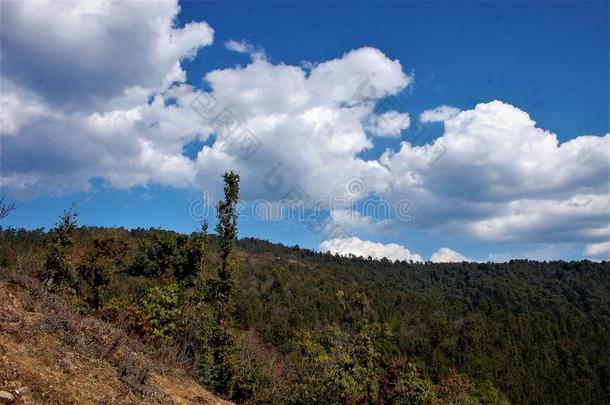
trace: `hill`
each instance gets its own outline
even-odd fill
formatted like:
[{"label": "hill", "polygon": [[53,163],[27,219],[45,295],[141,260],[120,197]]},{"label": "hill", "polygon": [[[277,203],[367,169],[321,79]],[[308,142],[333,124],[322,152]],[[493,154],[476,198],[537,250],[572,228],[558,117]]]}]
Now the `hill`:
[{"label": "hill", "polygon": [[66,305],[44,290],[39,282],[26,276],[14,275],[0,282],[0,388],[6,396],[13,396],[15,404],[163,404],[229,404],[206,391],[176,366],[164,364],[148,355],[138,343],[113,326],[94,318],[77,315]]},{"label": "hill", "polygon": [[[317,403],[560,404],[610,403],[610,263],[517,260],[506,263],[412,263],[339,256],[247,238],[237,241],[234,315],[230,321],[233,370],[230,389],[222,395],[243,403]],[[197,232],[189,235],[159,229],[133,230],[78,227],[68,262],[78,277],[74,287],[58,291],[64,302],[93,319],[104,319],[136,340],[149,354],[170,349],[187,373],[205,386],[221,392],[212,375],[214,351],[218,342],[215,327],[216,300],[212,294],[218,286],[218,270],[222,260],[218,237]],[[28,272],[34,277],[45,280],[49,251],[55,232],[3,230],[0,264],[14,273]]]}]

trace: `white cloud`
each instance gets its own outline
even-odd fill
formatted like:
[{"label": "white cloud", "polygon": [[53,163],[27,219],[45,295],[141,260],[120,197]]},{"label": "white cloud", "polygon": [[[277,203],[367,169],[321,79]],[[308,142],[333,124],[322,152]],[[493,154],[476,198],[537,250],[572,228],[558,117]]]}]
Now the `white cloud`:
[{"label": "white cloud", "polygon": [[22,90],[17,87],[10,81],[2,77],[2,96],[0,100],[0,136],[4,136],[15,135],[24,124],[37,117],[53,114],[44,103],[40,96],[33,92]]},{"label": "white cloud", "polygon": [[[227,108],[241,123],[241,128],[251,131],[262,143],[262,147],[248,161],[240,159],[238,149],[229,147],[230,141],[221,140],[203,149],[197,159],[201,183],[229,168],[238,169],[244,179],[244,197],[249,198],[281,198],[291,186],[299,186],[313,199],[329,197],[332,192],[338,197],[349,197],[344,190],[346,182],[356,175],[372,186],[370,192],[377,190],[384,181],[384,170],[378,162],[364,160],[356,156],[373,145],[366,133],[363,122],[372,111],[375,99],[399,92],[413,80],[403,72],[399,62],[391,60],[378,50],[370,48],[362,48],[347,53],[339,58],[317,64],[308,73],[303,67],[280,64],[276,65],[264,60],[255,60],[247,66],[211,71],[205,78],[212,88],[212,94],[222,108]],[[262,183],[265,171],[281,162],[281,174],[285,187],[280,190],[266,191]]]},{"label": "white cloud", "polygon": [[407,194],[426,220],[420,225],[458,232],[464,231],[478,239],[500,241],[543,242],[594,241],[607,225],[607,219],[610,214],[608,152],[610,145],[610,136],[581,136],[560,144],[555,134],[538,128],[528,114],[510,105],[497,101],[477,105],[473,110],[464,111],[444,121],[445,133],[430,145],[416,146],[404,141],[398,151],[386,151],[379,161],[393,176],[385,196],[395,200]]},{"label": "white cloud", "polygon": [[227,40],[224,45],[227,49],[235,52],[242,53],[247,53],[249,48],[248,44],[244,41]]},{"label": "white cloud", "polygon": [[[397,61],[392,61],[376,49],[366,48],[351,51],[339,58],[314,65],[308,73],[303,67],[281,64],[275,65],[263,59],[255,59],[247,66],[210,71],[205,77],[213,91],[204,94],[186,85],[174,86],[169,92],[162,89],[174,79],[183,80],[184,76],[177,62],[206,41],[193,43],[185,54],[176,58],[163,76],[158,74],[159,90],[151,83],[131,83],[120,95],[105,99],[102,108],[93,107],[77,112],[56,108],[42,93],[40,109],[35,103],[30,109],[37,114],[2,114],[9,132],[19,134],[3,143],[3,184],[14,193],[22,196],[43,193],[64,193],[88,187],[90,178],[100,177],[114,186],[125,188],[150,182],[201,189],[216,188],[220,173],[228,169],[239,170],[244,180],[243,194],[245,198],[267,197],[280,200],[291,185],[301,187],[312,198],[327,197],[336,190],[345,196],[345,183],[356,174],[371,185],[383,184],[384,170],[378,162],[359,159],[356,154],[373,146],[364,129],[363,120],[371,114],[376,99],[399,92],[412,81]],[[239,131],[249,130],[264,146],[248,160],[243,160],[240,145],[220,136],[212,146],[206,146],[193,162],[181,154],[183,146],[197,137],[203,141],[217,131],[212,120],[222,110],[230,111],[241,124]],[[281,162],[284,190],[268,191],[263,186],[264,171]],[[214,97],[218,104],[214,114],[203,118],[190,107],[198,96]],[[164,17],[155,22],[168,25],[172,19]],[[76,52],[60,42],[55,48],[67,47],[67,54]],[[121,65],[117,65],[117,76],[122,76]],[[153,31],[172,32],[167,27]],[[16,86],[15,94],[26,94]]]},{"label": "white cloud", "polygon": [[339,209],[334,209],[330,211],[328,220],[325,229],[330,234],[338,225],[348,234],[377,233],[391,226],[389,219],[381,217],[382,218],[363,214],[356,210],[351,208],[343,208]]},{"label": "white cloud", "polygon": [[209,45],[213,42],[213,29],[204,22],[190,23],[181,28],[174,27],[174,20],[180,9],[176,1],[94,1],[68,1],[6,2],[2,4],[2,75],[11,79],[17,86],[38,93],[55,108],[74,110],[92,106],[103,107],[104,102],[123,93],[125,89],[138,86],[151,89],[160,87],[168,74],[176,74],[177,63],[182,59],[193,57],[199,48]]},{"label": "white cloud", "polygon": [[458,114],[461,110],[455,107],[444,105],[422,112],[419,117],[419,121],[423,123],[438,122],[442,122],[454,117],[454,116]]},{"label": "white cloud", "polygon": [[356,237],[349,238],[340,238],[323,241],[320,245],[320,249],[325,252],[328,251],[346,256],[352,254],[356,256],[370,257],[377,259],[386,258],[390,260],[410,261],[421,262],[423,261],[420,255],[411,252],[406,247],[393,243],[385,244],[362,240]]},{"label": "white cloud", "polygon": [[240,41],[231,40],[225,41],[224,45],[226,49],[239,53],[250,54],[253,59],[266,59],[266,55],[264,50],[260,46],[256,46],[244,40]]},{"label": "white cloud", "polygon": [[600,257],[598,258],[604,257],[610,260],[610,241],[606,241],[608,242],[604,242],[586,245],[585,252],[584,250],[584,255],[590,257]]},{"label": "white cloud", "polygon": [[498,212],[486,218],[474,221],[468,225],[468,231],[480,239],[515,241],[527,241],[533,236],[554,234],[559,240],[563,237],[570,239],[577,237],[584,238],[598,231],[597,226],[608,218],[608,212],[610,204],[610,196],[599,194],[577,194],[565,199],[541,199],[515,200],[497,207]]},{"label": "white cloud", "polygon": [[375,135],[382,137],[399,137],[402,130],[409,128],[410,124],[410,117],[408,113],[402,113],[392,110],[379,114],[372,114],[367,121],[367,129]]},{"label": "white cloud", "polygon": [[473,261],[462,254],[445,247],[444,247],[433,253],[430,260],[435,263],[440,263],[461,262],[468,262]]},{"label": "white cloud", "polygon": [[1,120],[2,185],[19,198],[45,193],[60,194],[88,188],[90,179],[97,176],[118,187],[128,187],[153,181],[174,186],[192,186],[195,173],[194,163],[181,155],[183,145],[197,136],[200,128],[197,114],[189,108],[180,104],[168,105],[162,93],[174,82],[184,81],[186,76],[180,65],[181,60],[193,57],[199,49],[212,43],[214,30],[204,22],[190,23],[181,28],[173,26],[179,8],[177,2],[10,2],[2,5],[3,75]]}]

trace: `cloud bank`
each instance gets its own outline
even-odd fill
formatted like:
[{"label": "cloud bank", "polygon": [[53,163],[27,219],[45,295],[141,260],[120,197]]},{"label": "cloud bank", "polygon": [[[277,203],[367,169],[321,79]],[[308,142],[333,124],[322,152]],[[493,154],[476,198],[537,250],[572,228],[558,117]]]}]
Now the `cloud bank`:
[{"label": "cloud bank", "polygon": [[603,259],[610,260],[610,242],[600,242],[602,243],[588,244],[586,247],[584,254],[589,257],[598,258]]},{"label": "cloud bank", "polygon": [[411,252],[403,246],[393,243],[385,244],[362,240],[356,237],[349,238],[338,238],[325,241],[321,243],[320,248],[324,252],[328,251],[334,253],[346,256],[351,254],[356,256],[369,257],[376,259],[386,258],[392,260],[422,262],[423,261],[420,255]]},{"label": "cloud bank", "polygon": [[443,247],[436,252],[432,254],[430,260],[435,263],[441,263],[462,262],[468,262],[473,260],[468,258],[460,253],[450,249],[446,247]]}]

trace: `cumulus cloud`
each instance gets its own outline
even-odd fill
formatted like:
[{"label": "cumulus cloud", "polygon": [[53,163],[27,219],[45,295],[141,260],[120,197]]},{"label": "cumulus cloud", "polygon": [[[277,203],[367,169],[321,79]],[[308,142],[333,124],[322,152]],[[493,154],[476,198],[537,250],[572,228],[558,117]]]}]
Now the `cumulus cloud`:
[{"label": "cumulus cloud", "polygon": [[[338,189],[345,197],[345,183],[356,173],[377,190],[383,182],[384,170],[379,163],[358,158],[357,154],[373,146],[364,128],[364,119],[371,115],[376,100],[399,92],[411,83],[412,78],[403,72],[401,65],[374,48],[362,48],[348,52],[341,57],[306,67],[276,64],[255,57],[249,65],[211,71],[204,78],[212,90],[208,93],[185,84],[172,84],[185,80],[179,61],[192,55],[193,50],[209,43],[212,38],[186,34],[192,25],[179,29],[170,25],[178,7],[147,7],[147,3],[138,3],[147,11],[127,18],[144,25],[142,42],[165,43],[180,35],[190,38],[191,42],[180,41],[182,53],[175,53],[171,64],[166,64],[163,75],[159,67],[143,76],[156,77],[156,81],[127,80],[121,63],[114,68],[118,82],[102,76],[93,76],[94,81],[121,83],[122,93],[86,89],[85,93],[105,102],[80,111],[71,110],[68,99],[56,107],[57,100],[48,97],[44,91],[30,95],[16,84],[10,90],[7,112],[3,109],[3,133],[14,136],[3,143],[3,185],[13,193],[23,196],[49,192],[60,193],[87,188],[91,178],[98,177],[117,187],[125,188],[150,182],[202,189],[216,188],[220,173],[228,169],[239,170],[244,180],[243,196],[251,199],[263,197],[280,200],[292,186],[306,191],[307,199],[326,197]],[[99,33],[112,32],[115,23],[104,14],[115,5],[101,4],[86,11],[95,14]],[[215,143],[203,148],[193,161],[182,155],[182,147],[196,138],[204,141],[217,134]],[[275,164],[281,166],[283,190],[270,189],[263,183],[265,172]],[[254,156],[244,159],[242,143],[235,141],[246,132],[262,146]],[[219,127],[224,115],[231,116],[239,128],[230,136]],[[71,54],[79,52],[60,40],[54,49]],[[89,14],[82,12],[73,17],[73,24],[80,26]],[[21,79],[9,69],[8,81],[14,84]],[[201,110],[202,100],[213,101],[213,108]],[[42,7],[50,20],[54,9]],[[101,47],[99,58],[104,58],[104,49],[117,47]],[[156,10],[161,15],[154,19],[150,13]],[[160,25],[164,27],[149,30],[148,25]],[[87,76],[90,72],[85,69],[77,75]],[[30,60],[44,59],[45,55],[40,54]],[[22,101],[28,108],[16,108]],[[152,53],[166,52],[149,49]]]},{"label": "cumulus cloud", "polygon": [[180,72],[179,60],[194,57],[200,47],[210,45],[213,40],[213,29],[204,22],[192,22],[180,28],[174,27],[174,20],[180,9],[176,1],[153,1],[121,2],[106,0],[86,1],[75,1],[7,2],[2,4],[2,75],[9,78],[16,86],[35,92],[56,108],[80,109],[84,106],[100,106],[104,101],[123,94],[125,89],[138,86],[146,88],[159,88],[168,75],[175,75]]},{"label": "cumulus cloud", "polygon": [[367,121],[367,129],[375,135],[382,137],[399,137],[402,130],[409,128],[410,124],[410,117],[408,113],[403,113],[391,110],[380,114],[372,114]]},{"label": "cumulus cloud", "polygon": [[453,117],[458,114],[461,110],[455,107],[450,106],[446,105],[442,105],[433,109],[427,110],[421,113],[419,117],[419,121],[423,123],[438,122],[443,122]]},{"label": "cumulus cloud", "polygon": [[610,196],[599,194],[577,194],[564,199],[537,199],[515,200],[497,207],[498,212],[486,218],[477,220],[468,224],[468,231],[481,239],[501,241],[529,241],[537,239],[541,235],[554,235],[554,240],[569,241],[577,238],[586,239],[600,232],[598,226],[607,220],[610,203]]},{"label": "cumulus cloud", "polygon": [[[387,151],[379,160],[392,176],[386,197],[395,199],[408,194],[426,219],[422,226],[464,232],[479,239],[498,241],[545,242],[594,241],[603,236],[610,210],[608,185],[610,180],[607,153],[610,147],[610,136],[581,136],[560,144],[556,135],[539,128],[526,112],[500,101],[478,104],[473,110],[464,111],[444,121],[445,132],[431,144],[416,146],[404,141],[398,151]],[[441,145],[443,155],[434,160],[429,159]]]},{"label": "cumulus cloud", "polygon": [[473,261],[460,253],[450,249],[446,247],[443,247],[434,253],[433,253],[430,260],[435,263],[441,263],[462,262],[467,262]]},{"label": "cumulus cloud", "polygon": [[[338,197],[350,198],[344,187],[348,180],[357,175],[375,191],[384,183],[385,171],[378,162],[364,160],[356,156],[373,145],[366,132],[364,121],[372,112],[376,100],[398,92],[410,84],[412,78],[404,73],[399,62],[391,60],[377,49],[363,48],[349,52],[338,58],[314,65],[309,71],[300,66],[274,64],[262,59],[254,60],[247,66],[211,71],[204,77],[212,89],[211,94],[218,103],[217,113],[225,109],[238,119],[240,124],[238,132],[246,130],[255,135],[262,147],[247,160],[241,159],[238,148],[232,147],[233,135],[220,138],[214,144],[203,148],[196,159],[202,185],[208,177],[213,176],[230,167],[239,170],[244,180],[244,197],[249,198],[262,198],[279,199],[294,186],[300,187],[310,199],[327,198],[332,192]],[[274,165],[280,168],[277,175],[281,177],[283,186],[271,189],[263,185],[264,173]]]},{"label": "cumulus cloud", "polygon": [[179,9],[177,2],[125,2],[103,1],[81,2],[9,2],[2,5],[3,75],[1,126],[2,184],[9,192],[21,198],[46,193],[59,194],[88,188],[90,179],[98,176],[114,186],[126,187],[153,182],[176,186],[192,186],[195,168],[181,153],[183,145],[198,134],[197,115],[189,108],[176,104],[167,104],[163,94],[174,82],[182,82],[187,78],[180,65],[181,60],[194,57],[199,49],[213,43],[213,29],[203,21],[176,27],[174,21]]},{"label": "cumulus cloud", "polygon": [[610,260],[610,240],[605,242],[598,243],[592,244],[588,244],[586,247],[584,252],[585,256],[599,258],[605,258]]},{"label": "cumulus cloud", "polygon": [[356,237],[349,238],[338,238],[324,241],[320,245],[320,249],[325,252],[328,251],[346,256],[352,254],[356,256],[370,257],[377,259],[386,258],[390,260],[409,261],[421,262],[423,261],[420,255],[411,252],[405,247],[394,243],[386,244],[378,243],[370,241],[362,240]]},{"label": "cumulus cloud", "polygon": [[[142,92],[139,96],[131,95],[133,105],[105,112],[65,113],[45,106],[38,114],[20,122],[20,129],[12,134],[2,134],[2,184],[13,194],[20,197],[34,196],[41,193],[59,194],[88,189],[90,179],[96,177],[104,179],[109,184],[123,189],[152,182],[179,187],[193,187],[196,169],[194,163],[181,154],[183,145],[198,135],[200,128],[196,113],[189,108],[181,105],[166,105],[164,97],[160,94],[147,101],[147,92]],[[7,114],[3,116],[3,122],[15,122],[15,118],[10,117],[6,120]],[[8,128],[16,128],[14,123]]]}]

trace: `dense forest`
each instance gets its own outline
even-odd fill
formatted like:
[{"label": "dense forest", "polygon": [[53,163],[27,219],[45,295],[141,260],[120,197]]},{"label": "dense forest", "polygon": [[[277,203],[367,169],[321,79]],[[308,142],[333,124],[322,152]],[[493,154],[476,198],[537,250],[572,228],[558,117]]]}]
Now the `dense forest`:
[{"label": "dense forest", "polygon": [[146,344],[152,353],[183,365],[202,385],[238,403],[316,403],[561,404],[610,403],[610,262],[541,262],[517,260],[506,263],[413,263],[340,256],[248,238],[238,239],[235,205],[239,191],[239,177],[229,172],[225,176],[225,200],[218,204],[218,221],[215,234],[209,233],[207,223],[190,235],[155,228],[138,229],[78,227],[75,208],[66,211],[51,231],[3,228],[0,237],[0,265],[3,275],[17,272],[35,277],[79,312],[111,322]]}]

